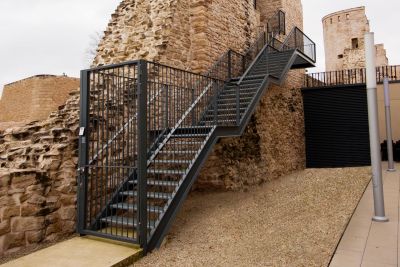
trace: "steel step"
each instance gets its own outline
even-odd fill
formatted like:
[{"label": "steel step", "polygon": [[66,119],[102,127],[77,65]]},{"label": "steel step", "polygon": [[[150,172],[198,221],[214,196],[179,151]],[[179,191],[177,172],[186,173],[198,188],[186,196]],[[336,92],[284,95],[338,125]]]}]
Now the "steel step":
[{"label": "steel step", "polygon": [[[182,142],[178,141],[178,142],[172,143],[169,142],[165,145],[178,145],[176,146],[183,145],[199,145],[203,144],[203,142],[195,141],[192,142],[188,141]],[[177,141],[176,139],[175,140]]]},{"label": "steel step", "polygon": [[171,174],[182,175],[186,173],[186,170],[173,170],[157,169],[148,169],[148,174]]},{"label": "steel step", "polygon": [[[230,114],[217,114],[216,117],[219,118],[216,120],[220,121],[219,120],[229,119],[233,117],[236,118],[237,113],[232,113]],[[207,114],[203,117],[208,119],[211,118],[213,119],[215,116],[216,115],[210,114]]]},{"label": "steel step", "polygon": [[[147,192],[147,198],[158,199],[167,200],[173,197],[171,193],[157,192]],[[119,193],[124,196],[137,197],[138,194],[137,191],[124,191]]]},{"label": "steel step", "polygon": [[[227,120],[221,120],[217,121],[218,124],[227,123],[232,123],[236,124],[236,119],[231,119]],[[203,122],[213,122],[213,120],[203,120]],[[240,120],[239,121],[240,123]]]},{"label": "steel step", "polygon": [[201,134],[195,133],[197,134],[174,134],[170,137],[173,138],[195,138],[206,137],[209,135],[207,134]]},{"label": "steel step", "polygon": [[[245,88],[241,86],[240,87],[239,91],[242,92],[247,92],[251,93],[252,92],[256,92],[258,90],[259,86],[256,86]],[[221,93],[227,93],[236,94],[236,88],[227,88]]]},{"label": "steel step", "polygon": [[183,150],[179,151],[171,150],[167,150],[165,151],[163,150],[158,153],[160,154],[195,154],[199,151],[187,151]]},{"label": "steel step", "polygon": [[[161,180],[147,179],[147,185],[154,186],[162,186],[171,187],[175,187],[179,185],[179,182],[177,181],[175,181]],[[131,180],[130,179],[129,184],[133,184],[135,185],[139,182],[136,180]]]},{"label": "steel step", "polygon": [[157,164],[189,164],[193,161],[189,160],[166,160],[156,159],[152,161],[152,163]]},{"label": "steel step", "polygon": [[[239,94],[239,98],[242,98],[242,95],[254,95],[254,92],[244,92],[240,91]],[[232,96],[236,98],[236,93],[225,93],[227,92],[223,93],[219,96],[221,97],[226,96]]]},{"label": "steel step", "polygon": [[[217,114],[220,115],[227,114],[228,117],[231,114],[236,114],[236,108],[225,108],[223,109],[217,109]],[[209,109],[206,114],[214,115],[214,109]],[[244,111],[248,108],[242,108],[244,107],[240,108],[240,112]]]},{"label": "steel step", "polygon": [[[243,84],[243,82],[240,86],[240,89],[243,90],[249,90],[257,88],[262,81],[258,81],[260,82],[249,84]],[[226,89],[221,92],[223,92],[227,90],[236,90],[237,85],[228,85],[224,88]]]},{"label": "steel step", "polygon": [[[236,102],[236,97],[220,97],[222,98],[218,98],[217,103],[226,102],[224,101],[235,100]],[[239,100],[241,102],[245,102],[250,100],[250,101],[254,98],[252,97],[240,97]]]},{"label": "steel step", "polygon": [[[118,203],[110,205],[111,208],[114,209],[130,211],[137,211],[138,209],[138,208],[137,204],[125,203]],[[165,208],[158,206],[147,205],[147,211],[155,213],[161,213],[165,210],[163,209]]]},{"label": "steel step", "polygon": [[131,218],[116,216],[109,216],[107,217],[101,218],[101,221],[109,224],[124,225],[137,228],[136,227],[138,226],[137,219],[135,218]]},{"label": "steel step", "polygon": [[[225,108],[220,108],[221,106],[224,107],[232,107],[236,108],[236,102],[232,102],[230,103],[218,103],[218,109],[223,109]],[[245,106],[247,109],[247,105],[248,106],[250,102],[244,103],[243,102],[241,103],[240,104],[241,107]]]}]

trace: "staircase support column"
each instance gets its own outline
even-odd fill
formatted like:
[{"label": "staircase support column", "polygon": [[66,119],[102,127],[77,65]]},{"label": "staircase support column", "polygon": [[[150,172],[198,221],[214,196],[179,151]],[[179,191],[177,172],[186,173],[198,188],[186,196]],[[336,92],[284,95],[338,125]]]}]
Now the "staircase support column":
[{"label": "staircase support column", "polygon": [[138,119],[137,123],[138,139],[138,154],[137,167],[138,181],[137,185],[138,195],[137,201],[138,209],[138,233],[139,243],[145,254],[147,251],[147,179],[147,62],[141,59],[138,63]]}]

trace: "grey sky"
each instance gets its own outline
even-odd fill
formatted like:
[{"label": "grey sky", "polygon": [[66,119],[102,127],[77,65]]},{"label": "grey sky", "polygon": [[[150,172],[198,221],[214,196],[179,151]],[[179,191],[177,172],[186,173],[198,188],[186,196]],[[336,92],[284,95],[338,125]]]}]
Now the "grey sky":
[{"label": "grey sky", "polygon": [[[60,74],[65,73],[70,76],[79,76],[79,70],[87,67],[88,61],[85,55],[85,51],[88,47],[90,42],[90,35],[104,30],[110,18],[111,13],[115,10],[120,0],[0,0],[0,95],[4,84],[38,74]],[[387,50],[390,64],[400,64],[400,53],[396,53],[400,45],[400,37],[398,27],[400,4],[400,0],[387,0],[383,1],[371,0],[302,0],[304,10],[305,32],[317,43],[318,63],[317,68],[309,70],[312,72],[324,70],[324,63],[322,25],[321,21],[322,17],[334,11],[363,5],[367,7],[367,14],[371,22],[371,28],[376,34],[375,38],[377,43],[384,43]]]}]

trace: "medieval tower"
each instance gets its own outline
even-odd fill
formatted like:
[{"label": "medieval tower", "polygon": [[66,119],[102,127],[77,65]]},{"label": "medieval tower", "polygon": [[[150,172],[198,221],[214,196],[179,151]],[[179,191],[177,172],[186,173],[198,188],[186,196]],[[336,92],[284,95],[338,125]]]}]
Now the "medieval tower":
[{"label": "medieval tower", "polygon": [[[331,71],[356,68],[365,68],[364,43],[364,34],[370,31],[369,21],[365,12],[365,7],[357,7],[329,14],[322,19],[324,35],[325,57],[326,71]],[[383,44],[376,44],[377,66],[385,66],[389,64]]]}]

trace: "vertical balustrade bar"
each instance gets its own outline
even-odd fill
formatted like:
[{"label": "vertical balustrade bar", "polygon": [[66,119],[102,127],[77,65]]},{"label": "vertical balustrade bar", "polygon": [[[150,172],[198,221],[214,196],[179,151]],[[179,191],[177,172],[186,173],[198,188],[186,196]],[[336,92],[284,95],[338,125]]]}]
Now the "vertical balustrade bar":
[{"label": "vertical balustrade bar", "polygon": [[138,193],[138,222],[139,242],[145,254],[147,250],[147,176],[147,107],[147,62],[141,59],[138,63],[138,121],[137,125],[138,137],[138,189],[137,187]]},{"label": "vertical balustrade bar", "polygon": [[165,90],[165,125],[165,129],[168,129],[169,127],[169,86],[167,85],[164,86]]},{"label": "vertical balustrade bar", "polygon": [[236,85],[236,125],[239,125],[240,119],[240,94],[239,96],[240,92],[240,86],[238,85]]},{"label": "vertical balustrade bar", "polygon": [[232,77],[232,51],[233,50],[229,49],[228,54],[228,79],[229,81]]},{"label": "vertical balustrade bar", "polygon": [[78,181],[78,207],[77,211],[78,213],[78,218],[77,229],[78,233],[82,233],[85,228],[86,217],[87,209],[87,185],[88,169],[87,167],[88,163],[89,135],[90,137],[89,126],[89,98],[90,82],[89,71],[83,70],[85,71],[81,71],[80,96],[80,119],[79,142],[79,158]]}]

